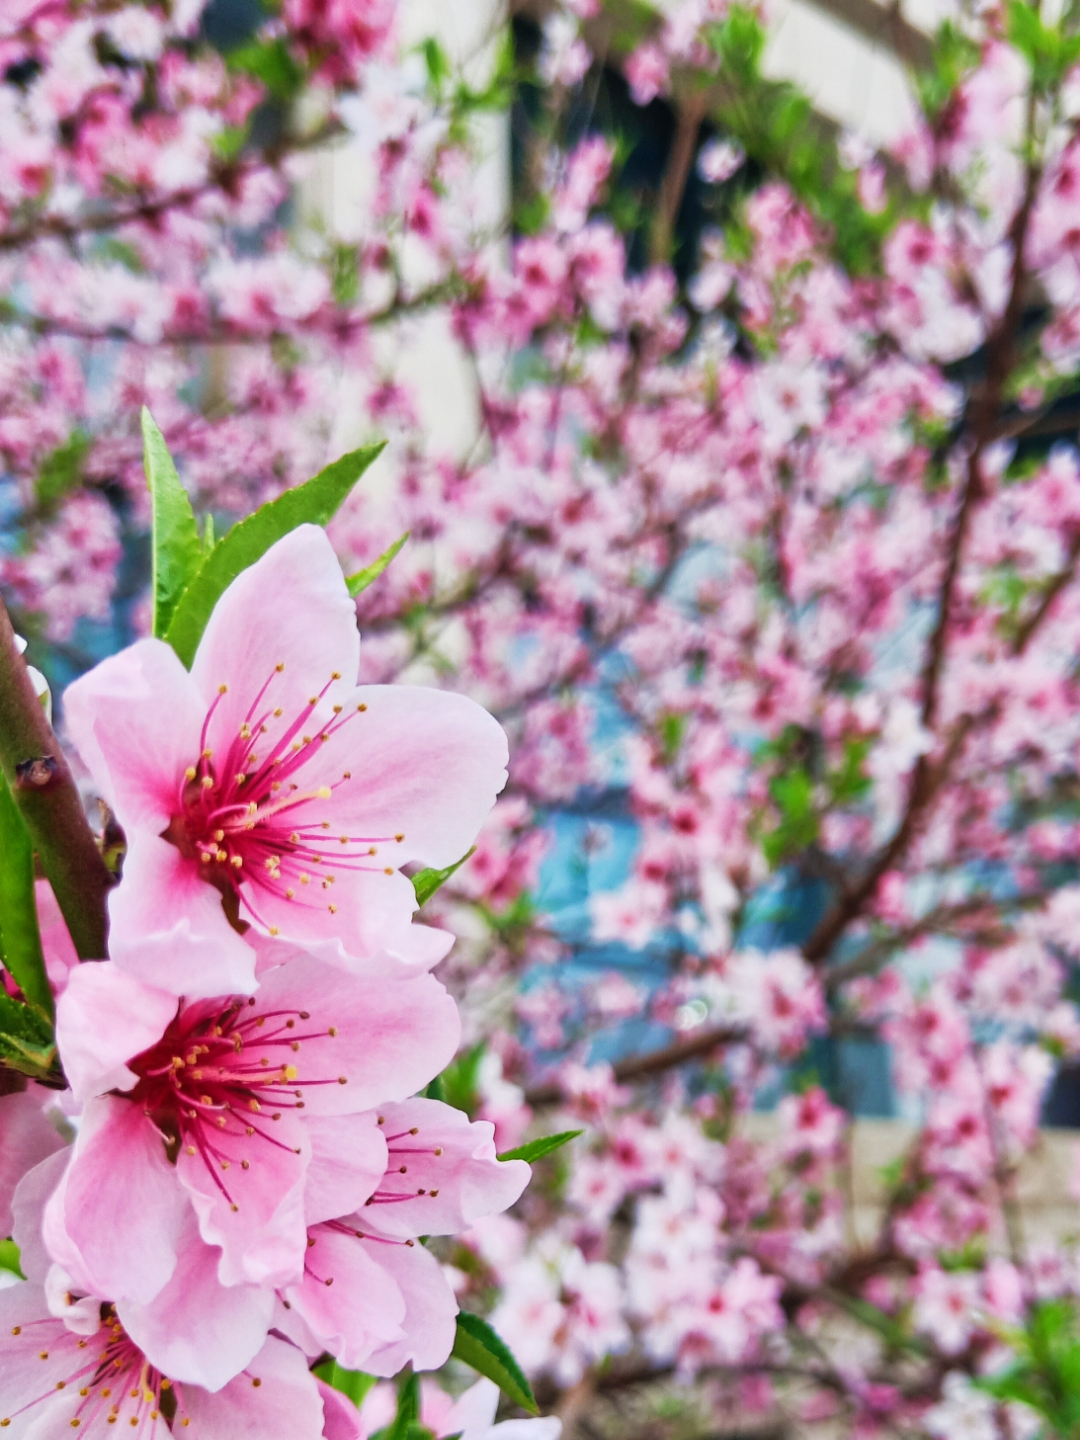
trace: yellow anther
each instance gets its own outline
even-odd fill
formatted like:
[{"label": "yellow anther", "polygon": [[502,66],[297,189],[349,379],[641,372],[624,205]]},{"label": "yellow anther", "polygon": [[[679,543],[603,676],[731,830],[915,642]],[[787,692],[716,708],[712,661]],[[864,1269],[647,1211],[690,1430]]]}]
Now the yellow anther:
[{"label": "yellow anther", "polygon": [[187,781],[193,781],[196,777],[196,768],[192,766],[188,766],[185,771],[185,777]]},{"label": "yellow anther", "polygon": [[230,862],[234,868],[241,868],[243,863],[243,858],[239,855],[232,855]]},{"label": "yellow anther", "polygon": [[368,709],[366,703],[359,703],[357,706],[357,710],[360,714],[364,712]]},{"label": "yellow anther", "polygon": [[327,786],[322,786],[316,792],[316,797],[320,799],[325,800],[332,798],[332,792],[331,788]]},{"label": "yellow anther", "polygon": [[227,693],[228,689],[228,685],[223,683],[219,685],[218,690],[219,695],[223,695]]},{"label": "yellow anther", "polygon": [[211,788],[214,783],[212,776],[203,776],[201,782],[202,787],[205,789]]}]

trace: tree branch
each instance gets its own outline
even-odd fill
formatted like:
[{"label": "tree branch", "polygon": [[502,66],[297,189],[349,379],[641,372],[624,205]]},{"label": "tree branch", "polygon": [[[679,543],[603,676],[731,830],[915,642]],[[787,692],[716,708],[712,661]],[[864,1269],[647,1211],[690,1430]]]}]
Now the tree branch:
[{"label": "tree branch", "polygon": [[[15,642],[15,636],[6,608],[0,599],[0,765],[31,837],[34,848],[51,884],[79,956],[83,960],[104,959],[107,954],[107,923],[106,896],[113,882],[89,827],[77,788],[60,745],[47,720],[25,664]],[[35,774],[28,767],[35,761],[44,761]]]},{"label": "tree branch", "polygon": [[[714,1026],[697,1031],[664,1047],[629,1057],[614,1064],[612,1068],[615,1079],[620,1083],[647,1078],[665,1071],[693,1059],[702,1058],[721,1046],[746,1040],[749,1034],[744,1027]],[[525,1101],[532,1109],[557,1104],[563,1097],[562,1087],[556,1082],[541,1082],[525,1090]]]}]

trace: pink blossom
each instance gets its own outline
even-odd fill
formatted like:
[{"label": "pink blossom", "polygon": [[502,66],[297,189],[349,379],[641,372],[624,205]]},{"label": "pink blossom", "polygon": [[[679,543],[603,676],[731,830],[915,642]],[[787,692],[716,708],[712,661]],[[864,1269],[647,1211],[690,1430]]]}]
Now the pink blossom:
[{"label": "pink blossom", "polygon": [[668,60],[660,46],[653,42],[646,42],[633,51],[625,63],[624,70],[635,104],[645,106],[667,89],[669,78]]},{"label": "pink blossom", "polygon": [[460,696],[412,687],[354,687],[359,645],[352,606],[333,552],[323,532],[306,525],[283,538],[229,587],[213,612],[189,675],[163,641],[143,640],[101,664],[67,690],[65,702],[70,731],[99,788],[125,829],[128,847],[123,881],[110,896],[111,954],[118,965],[151,984],[190,997],[254,989],[256,950],[277,937],[357,972],[432,965],[446,953],[451,936],[409,923],[416,897],[399,867],[409,862],[448,866],[466,851],[503,782],[507,743],[499,728],[478,706]]},{"label": "pink blossom", "polygon": [[11,1235],[13,1227],[12,1204],[16,1188],[23,1176],[64,1145],[62,1138],[43,1110],[50,1093],[36,1086],[22,1092],[0,1096],[0,1236]]},{"label": "pink blossom", "polygon": [[42,1288],[29,1282],[0,1291],[0,1420],[15,1440],[28,1435],[59,1440],[76,1428],[94,1440],[116,1433],[112,1427],[122,1422],[138,1436],[153,1434],[165,1403],[174,1408],[177,1421],[194,1440],[235,1440],[238,1435],[255,1432],[269,1440],[318,1440],[323,1434],[323,1404],[303,1353],[282,1340],[269,1336],[260,1351],[237,1376],[215,1391],[174,1381],[148,1361],[106,1302],[83,1330],[75,1332],[50,1313]]},{"label": "pink blossom", "polygon": [[221,1248],[219,1276],[224,1284],[290,1284],[303,1273],[307,1226],[317,1196],[319,1219],[347,1213],[368,1194],[383,1151],[371,1119],[361,1116],[375,1102],[404,1099],[442,1069],[453,1054],[460,1033],[455,1006],[440,985],[427,975],[396,982],[365,981],[304,958],[266,974],[257,997],[185,1001],[145,986],[109,962],[77,968],[58,1005],[59,1050],[83,1113],[70,1160],[45,1212],[45,1234],[52,1256],[89,1292],[148,1305],[177,1267],[190,1206],[206,1243]]}]

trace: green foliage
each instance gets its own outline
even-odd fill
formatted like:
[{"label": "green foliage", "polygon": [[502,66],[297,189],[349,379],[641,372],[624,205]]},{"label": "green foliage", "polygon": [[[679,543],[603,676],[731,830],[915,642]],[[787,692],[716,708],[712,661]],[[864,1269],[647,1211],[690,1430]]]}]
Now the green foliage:
[{"label": "green foliage", "polygon": [[[475,844],[456,862],[444,869],[425,868],[412,877],[412,881],[419,906],[423,906],[460,867],[469,859],[476,849]],[[350,577],[349,585],[359,576]],[[374,563],[376,566],[381,564],[381,560]],[[399,548],[403,541],[396,542]],[[360,592],[350,590],[354,594]]]},{"label": "green foliage", "polygon": [[813,784],[810,776],[804,768],[797,767],[773,778],[769,785],[769,793],[780,814],[780,823],[762,838],[763,853],[771,866],[775,866],[788,856],[805,848],[816,840],[819,832],[819,819],[814,805]]},{"label": "green foliage", "polygon": [[522,1160],[531,1163],[560,1148],[585,1132],[579,1129],[555,1134],[539,1138],[499,1155],[499,1161]]},{"label": "green foliage", "polygon": [[332,247],[330,277],[333,296],[337,305],[346,306],[354,304],[359,296],[359,271],[360,259],[358,246],[338,243]]},{"label": "green foliage", "polygon": [[402,1376],[399,1381],[398,1406],[394,1422],[373,1434],[370,1440],[435,1440],[434,1435],[419,1422],[420,1401],[419,1376],[410,1373]]},{"label": "green foliage", "polygon": [[1080,56],[1080,35],[1066,32],[1060,23],[1046,23],[1038,9],[1022,0],[1008,0],[1006,9],[1008,40],[1027,58],[1031,71],[1035,92],[1045,94],[1055,88]]},{"label": "green foliage", "polygon": [[534,1415],[538,1414],[538,1407],[527,1379],[509,1349],[492,1328],[478,1316],[462,1310],[457,1317],[457,1330],[452,1355],[496,1383],[511,1400]]},{"label": "green foliage", "polygon": [[141,416],[144,445],[144,467],[151,498],[152,519],[151,544],[153,618],[152,634],[159,638],[166,634],[178,601],[196,574],[203,560],[203,549],[189,498],[181,482],[163,436],[148,409],[144,405]]},{"label": "green foliage", "polygon": [[839,769],[829,773],[826,780],[832,803],[842,805],[858,799],[867,793],[872,783],[870,777],[864,773],[863,766],[873,744],[870,738],[850,739],[845,742],[842,763]]},{"label": "green foliage", "polygon": [[1075,1302],[1069,1299],[1055,1299],[1038,1304],[1031,1310],[1024,1330],[1008,1330],[1004,1335],[1016,1353],[1015,1361],[999,1375],[977,1379],[973,1383],[1000,1401],[1018,1402],[1031,1408],[1046,1421],[1046,1434],[1061,1437],[1080,1436],[1080,1321]]},{"label": "green foliage", "polygon": [[12,1239],[0,1240],[0,1270],[7,1271],[21,1278],[25,1278],[21,1270],[19,1248]]},{"label": "green foliage", "polygon": [[315,1367],[314,1372],[317,1376],[334,1389],[345,1395],[359,1407],[368,1393],[377,1382],[375,1377],[359,1371],[350,1371],[341,1367],[336,1360],[328,1360]]},{"label": "green foliage", "polygon": [[229,52],[226,58],[230,69],[250,75],[262,83],[271,97],[276,100],[286,102],[297,96],[304,80],[303,71],[290,52],[283,37],[268,41],[254,41]]},{"label": "green foliage", "polygon": [[478,1107],[480,1099],[478,1086],[479,1070],[485,1051],[485,1043],[481,1041],[457,1057],[427,1088],[427,1097],[441,1100],[471,1116]]},{"label": "green foliage", "polygon": [[170,643],[185,665],[190,666],[212,610],[230,583],[285,535],[305,522],[323,526],[331,519],[361,476],[384,448],[381,443],[353,451],[328,466],[308,482],[285,493],[230,529],[205,557],[197,573],[177,603],[164,638]]},{"label": "green foliage", "polygon": [[36,1079],[53,1082],[58,1079],[56,1064],[56,1049],[51,1023],[39,1015],[36,1010],[15,1000],[0,989],[0,1059],[8,1066]]},{"label": "green foliage", "polygon": [[731,7],[723,21],[711,28],[708,38],[710,46],[721,59],[727,73],[747,83],[759,81],[760,77],[760,64],[766,41],[765,29],[754,11],[737,3]]},{"label": "green foliage", "polygon": [[[5,778],[0,774],[0,927],[0,960],[21,990],[38,1021],[51,1022],[54,1013],[53,999],[44,964],[35,903],[33,850],[30,837]],[[46,1023],[42,1034],[47,1044],[51,1040],[51,1025]]]},{"label": "green foliage", "polygon": [[979,47],[950,21],[945,21],[936,34],[931,68],[914,76],[917,93],[924,113],[931,122],[937,121],[959,85],[979,61]]},{"label": "green foliage", "polygon": [[[371,564],[353,575],[345,577],[350,596],[356,597],[370,586],[375,580],[379,578],[403,547],[409,538],[411,532],[406,532]],[[458,867],[454,865],[446,874],[450,874]],[[438,873],[425,870],[425,874]],[[464,861],[458,861],[459,866]]]},{"label": "green foliage", "polygon": [[90,446],[89,438],[80,431],[75,431],[65,443],[50,453],[43,461],[35,483],[35,494],[39,506],[44,509],[50,509],[79,487],[82,481],[84,461]]}]

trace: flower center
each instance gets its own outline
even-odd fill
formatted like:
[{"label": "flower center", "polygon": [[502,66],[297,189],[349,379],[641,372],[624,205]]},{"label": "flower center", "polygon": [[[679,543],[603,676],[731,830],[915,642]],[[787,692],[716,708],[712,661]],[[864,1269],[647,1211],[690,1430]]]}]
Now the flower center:
[{"label": "flower center", "polygon": [[53,1318],[38,1320],[14,1328],[13,1335],[25,1335],[28,1341],[39,1342],[38,1359],[45,1361],[69,1350],[73,1369],[69,1375],[21,1410],[0,1418],[0,1429],[5,1428],[22,1413],[70,1389],[76,1389],[80,1400],[69,1422],[71,1429],[91,1428],[103,1418],[110,1425],[126,1422],[123,1434],[154,1434],[159,1417],[185,1428],[188,1424],[182,1390],[150,1364],[128,1336],[110,1304],[101,1305],[101,1324],[95,1335],[79,1337]]},{"label": "flower center", "polygon": [[129,1063],[140,1079],[128,1096],[141,1105],[163,1135],[174,1161],[182,1149],[190,1156],[200,1156],[215,1183],[234,1211],[238,1209],[230,1190],[226,1173],[234,1166],[249,1171],[262,1144],[299,1153],[272,1132],[285,1110],[303,1110],[305,1086],[346,1083],[345,1077],[300,1078],[299,1067],[302,1041],[338,1033],[312,1029],[309,1012],[289,1010],[252,1014],[257,1001],[253,998],[203,1002],[183,1007],[157,1044]]},{"label": "flower center", "polygon": [[[258,919],[259,891],[311,908],[337,909],[330,896],[338,871],[355,870],[394,872],[395,867],[380,861],[380,846],[404,841],[404,834],[369,836],[344,833],[332,823],[334,793],[353,779],[348,769],[330,783],[313,783],[310,767],[322,748],[341,728],[367,711],[364,702],[345,710],[340,703],[317,714],[332,685],[342,678],[337,671],[291,722],[285,720],[282,707],[273,705],[270,692],[286,666],[280,662],[261,688],[223,754],[207,745],[211,721],[228,686],[221,685],[203,724],[200,756],[187,768],[179,789],[176,810],[163,836],[200,864],[205,879],[216,886],[233,906],[243,884],[246,908]],[[303,783],[305,766],[311,783]]]}]

